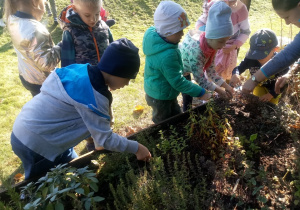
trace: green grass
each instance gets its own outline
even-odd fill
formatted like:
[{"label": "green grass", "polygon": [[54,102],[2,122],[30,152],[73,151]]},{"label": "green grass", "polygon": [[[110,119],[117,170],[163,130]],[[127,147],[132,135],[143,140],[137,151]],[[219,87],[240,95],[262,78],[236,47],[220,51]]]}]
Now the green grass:
[{"label": "green grass", "polygon": [[[142,43],[143,35],[147,28],[153,24],[153,17],[154,11],[160,1],[156,0],[111,0],[106,2],[104,6],[110,13],[110,18],[116,19],[116,24],[111,29],[115,40],[124,37],[128,38],[140,49],[141,65],[140,72],[135,80],[131,82],[130,86],[124,88],[113,92],[114,101],[113,105],[115,122],[114,131],[126,136],[126,126],[145,128],[151,124],[151,109],[147,106],[144,98],[143,81],[144,63],[145,57],[142,51]],[[21,162],[13,152],[10,145],[10,136],[14,120],[25,103],[31,99],[30,93],[22,85],[18,76],[18,67],[17,57],[12,46],[9,35],[5,29],[0,28],[0,131],[0,159],[1,163],[0,170],[2,175],[7,178],[18,172],[23,172]],[[290,35],[290,27],[285,25],[281,28],[281,21],[272,8],[270,1],[266,1],[252,0],[250,15],[250,21],[252,33],[262,28],[272,28],[279,37],[282,29],[283,36],[292,37],[298,32],[294,27],[294,34]],[[185,31],[193,28],[196,21],[202,11],[202,1],[196,0],[180,0],[175,2],[180,3],[188,13],[191,24]],[[61,30],[58,26],[52,33],[53,40],[57,44],[61,39]],[[238,63],[242,60],[249,47],[248,42],[242,46],[239,54]],[[141,105],[145,107],[144,112],[139,116],[133,115],[133,110],[136,105]],[[56,0],[57,7],[57,11],[61,11],[69,2],[68,0]],[[83,142],[75,149],[80,153],[83,149]],[[47,19],[51,25],[52,19]]]}]

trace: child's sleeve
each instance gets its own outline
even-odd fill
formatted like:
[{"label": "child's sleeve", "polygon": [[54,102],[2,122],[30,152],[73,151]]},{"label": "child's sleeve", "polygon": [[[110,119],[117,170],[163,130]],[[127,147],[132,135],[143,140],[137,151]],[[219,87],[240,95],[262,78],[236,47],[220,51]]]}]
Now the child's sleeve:
[{"label": "child's sleeve", "polygon": [[75,58],[75,48],[73,39],[69,31],[64,31],[63,34],[62,42],[61,55],[61,67],[64,67],[69,65],[72,64],[76,63]]},{"label": "child's sleeve", "polygon": [[57,45],[54,45],[53,41],[50,35],[51,34],[40,33],[37,31],[30,41],[31,42],[25,42],[20,45],[25,49],[27,49],[26,52],[28,57],[33,61],[40,71],[49,73],[50,72],[55,69],[55,68],[58,64],[60,61],[60,57],[61,47]]},{"label": "child's sleeve", "polygon": [[276,98],[279,94],[276,94],[275,89],[276,80],[274,78],[273,80],[268,82],[265,84],[263,84],[263,87],[267,88],[268,92],[274,97],[272,98]]},{"label": "child's sleeve", "polygon": [[111,29],[108,30],[109,36],[109,43],[111,43],[115,40],[113,40],[113,36],[110,30]]},{"label": "child's sleeve", "polygon": [[171,86],[175,89],[180,92],[185,93],[193,97],[198,97],[202,96],[205,92],[202,87],[189,81],[183,76],[182,71],[182,66],[180,65],[181,61],[181,56],[171,52],[163,59],[162,60],[162,67],[161,69],[162,73]]},{"label": "child's sleeve", "polygon": [[112,151],[121,152],[127,152],[135,154],[138,150],[138,142],[130,140],[117,134],[113,132],[110,126],[109,113],[109,107],[108,102],[105,108],[102,100],[102,103],[97,104],[97,107],[91,104],[87,105],[91,108],[87,108],[78,107],[77,110],[85,124],[93,139],[96,147],[103,147],[108,150]]},{"label": "child's sleeve", "polygon": [[234,18],[238,18],[238,23],[236,24],[239,28],[239,34],[235,40],[233,44],[237,46],[237,48],[241,47],[247,40],[248,39],[251,32],[250,30],[250,26],[248,16],[248,11],[245,5],[243,5],[241,9],[237,12],[239,14]]},{"label": "child's sleeve", "polygon": [[[210,8],[214,2],[210,2],[204,1],[202,6],[203,10],[202,14],[198,19],[195,25],[195,29],[198,30],[205,31],[205,27],[207,20],[208,16],[208,12]],[[201,30],[200,28],[201,26]]]},{"label": "child's sleeve", "polygon": [[[204,76],[205,81],[203,81],[207,83],[206,84],[211,85],[212,88],[214,86],[211,84],[214,84],[218,86],[220,86],[225,82],[221,76],[220,77],[218,73],[217,73],[215,69],[215,65],[213,64],[206,70],[205,74],[206,73],[207,78]],[[214,91],[216,87],[214,87],[213,89]],[[208,89],[212,90],[211,88]]]},{"label": "child's sleeve", "polygon": [[232,72],[232,75],[236,74],[240,74],[239,75],[243,73],[248,69],[250,68],[249,64],[248,60],[249,62],[249,60],[245,58],[240,64],[240,65],[234,68]]},{"label": "child's sleeve", "polygon": [[198,57],[194,59],[192,63],[190,63],[192,73],[195,80],[199,85],[206,89],[213,91],[216,89],[216,85],[218,85],[219,86],[223,84],[224,80],[216,73],[215,68],[213,64],[214,62],[212,64],[206,71],[206,73],[210,80],[207,79],[203,70],[203,67],[206,60],[202,52],[201,51]]}]

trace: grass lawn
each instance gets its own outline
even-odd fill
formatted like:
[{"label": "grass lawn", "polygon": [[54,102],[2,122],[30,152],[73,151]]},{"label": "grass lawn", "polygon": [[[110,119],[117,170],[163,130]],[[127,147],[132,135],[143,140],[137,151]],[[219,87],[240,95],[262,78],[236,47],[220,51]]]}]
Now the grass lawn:
[{"label": "grass lawn", "polygon": [[[126,136],[128,125],[138,129],[148,127],[151,123],[151,109],[147,106],[144,98],[143,81],[144,63],[145,57],[142,51],[142,45],[143,35],[147,28],[153,24],[153,13],[160,1],[156,0],[111,0],[104,2],[104,8],[110,12],[110,18],[116,19],[116,24],[111,29],[115,40],[124,37],[130,39],[134,44],[140,48],[141,65],[140,72],[135,80],[131,82],[130,86],[124,88],[113,92],[114,101],[113,105],[115,121],[114,131]],[[10,136],[14,120],[25,103],[31,99],[31,94],[22,85],[18,76],[18,66],[17,57],[12,45],[8,32],[5,28],[0,28],[0,121],[0,159],[1,163],[0,167],[1,175],[5,179],[12,177],[17,173],[23,173],[21,162],[13,152],[10,145]],[[298,29],[287,26],[278,17],[273,10],[270,1],[266,1],[252,0],[252,3],[249,16],[252,33],[262,28],[269,28],[274,30],[278,36],[293,37],[298,33]],[[202,10],[202,1],[196,0],[180,0],[175,2],[180,3],[186,10],[190,19],[191,25],[186,31],[194,27],[195,22],[200,15]],[[54,42],[58,43],[61,39],[62,30],[58,27],[52,33]],[[57,8],[58,13],[70,2],[66,0],[56,0]],[[242,60],[250,44],[246,43],[242,47],[239,54],[238,63]],[[134,115],[133,111],[136,105],[141,105],[145,108],[142,114],[138,116]],[[75,148],[79,153],[84,150],[84,143],[82,143]],[[47,17],[42,21],[48,21],[50,25],[53,19]]]}]

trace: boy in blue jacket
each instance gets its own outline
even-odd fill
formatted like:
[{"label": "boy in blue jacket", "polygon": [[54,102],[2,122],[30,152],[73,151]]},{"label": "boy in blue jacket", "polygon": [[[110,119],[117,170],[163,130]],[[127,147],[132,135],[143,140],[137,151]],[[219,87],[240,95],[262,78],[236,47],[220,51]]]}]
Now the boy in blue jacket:
[{"label": "boy in blue jacket", "polygon": [[134,79],[139,71],[140,61],[137,48],[128,40],[124,38],[112,43],[105,51],[100,62],[95,66],[87,64],[74,64],[64,68],[58,68],[50,74],[43,84],[41,89],[41,93],[25,104],[15,121],[11,137],[12,148],[15,153],[22,161],[25,173],[25,179],[27,179],[43,174],[56,165],[63,163],[67,163],[78,156],[73,147],[87,137],[92,136],[97,150],[103,147],[108,150],[123,152],[128,152],[136,154],[138,160],[143,160],[148,161],[151,155],[148,149],[144,146],[135,141],[132,141],[113,133],[110,127],[110,121],[109,108],[112,101],[112,95],[108,89],[109,88],[113,90],[121,88],[129,84],[130,79]]},{"label": "boy in blue jacket", "polygon": [[143,40],[143,50],[146,57],[144,79],[144,87],[146,94],[146,100],[148,105],[153,108],[152,119],[154,123],[158,123],[177,114],[182,113],[178,103],[177,98],[180,92],[188,94],[194,97],[200,97],[200,99],[205,100],[210,98],[211,94],[207,93],[205,89],[187,80],[182,74],[183,66],[180,52],[178,48],[178,44],[183,35],[183,29],[187,27],[190,24],[185,11],[180,5],[171,1],[161,1],[154,14],[154,26],[150,27],[145,33]]}]

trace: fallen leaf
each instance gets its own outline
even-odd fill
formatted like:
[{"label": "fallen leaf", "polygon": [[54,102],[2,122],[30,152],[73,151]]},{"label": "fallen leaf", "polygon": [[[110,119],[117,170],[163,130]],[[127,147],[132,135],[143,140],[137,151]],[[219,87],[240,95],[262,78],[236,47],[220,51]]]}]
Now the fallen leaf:
[{"label": "fallen leaf", "polygon": [[140,105],[136,105],[138,106],[135,106],[134,111],[136,113],[142,113],[144,111],[144,107]]},{"label": "fallen leaf", "polygon": [[127,136],[128,136],[136,132],[136,129],[135,129],[130,126],[129,126],[127,127],[126,128],[126,132],[127,130],[126,135]]},{"label": "fallen leaf", "polygon": [[23,177],[23,174],[19,173],[17,173],[14,177],[14,181],[16,182],[20,182]]},{"label": "fallen leaf", "polygon": [[297,123],[293,125],[289,124],[291,125],[289,125],[291,128],[300,129],[300,123]]}]

